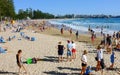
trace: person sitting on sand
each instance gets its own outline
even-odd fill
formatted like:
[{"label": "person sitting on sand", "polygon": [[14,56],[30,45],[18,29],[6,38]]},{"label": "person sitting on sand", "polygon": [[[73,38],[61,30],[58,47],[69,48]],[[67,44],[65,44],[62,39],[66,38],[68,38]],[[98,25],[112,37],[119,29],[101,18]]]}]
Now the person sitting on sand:
[{"label": "person sitting on sand", "polygon": [[111,64],[109,68],[112,69],[113,69],[115,57],[115,53],[113,51],[110,57],[110,60]]},{"label": "person sitting on sand", "polygon": [[22,50],[18,50],[18,53],[16,55],[17,64],[19,68],[19,72],[20,74],[22,67],[25,72],[26,74],[27,72],[27,71],[23,64],[22,60],[21,59]]},{"label": "person sitting on sand", "polygon": [[80,75],[86,74],[85,73],[87,66],[87,55],[86,57],[87,51],[85,49],[82,55],[82,59],[81,57],[82,65],[81,63],[82,69]]},{"label": "person sitting on sand", "polygon": [[88,66],[86,70],[85,75],[92,75],[92,73],[91,66]]},{"label": "person sitting on sand", "polygon": [[62,42],[58,42],[58,62],[62,62],[63,60],[63,56],[64,50],[65,48],[63,44],[62,46]]},{"label": "person sitting on sand", "polygon": [[32,57],[34,58],[28,58],[27,61],[26,61],[22,63],[31,64],[36,64],[38,60],[39,61],[42,59],[38,58]]},{"label": "person sitting on sand", "polygon": [[72,57],[71,59],[72,54],[71,49],[72,51],[72,45],[70,41],[68,39],[67,43],[68,41],[67,46],[67,61],[70,60],[68,61],[72,61]]},{"label": "person sitting on sand", "polygon": [[116,49],[120,51],[120,40],[116,46]]}]

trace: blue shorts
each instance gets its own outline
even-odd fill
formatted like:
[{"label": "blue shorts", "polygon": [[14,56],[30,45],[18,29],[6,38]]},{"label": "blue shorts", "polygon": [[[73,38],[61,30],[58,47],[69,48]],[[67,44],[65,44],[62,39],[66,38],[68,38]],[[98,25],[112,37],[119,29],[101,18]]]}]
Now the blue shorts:
[{"label": "blue shorts", "polygon": [[111,63],[114,63],[114,60],[111,60]]},{"label": "blue shorts", "polygon": [[67,52],[67,56],[71,56],[72,54],[72,52],[68,50]]}]

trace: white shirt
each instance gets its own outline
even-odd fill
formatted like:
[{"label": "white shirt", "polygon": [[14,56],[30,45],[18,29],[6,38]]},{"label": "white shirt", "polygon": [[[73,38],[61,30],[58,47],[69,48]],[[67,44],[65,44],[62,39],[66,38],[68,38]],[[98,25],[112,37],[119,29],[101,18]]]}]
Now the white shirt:
[{"label": "white shirt", "polygon": [[81,57],[82,63],[87,63],[87,56],[86,55],[82,55],[82,59]]},{"label": "white shirt", "polygon": [[103,60],[103,49],[99,50],[97,52],[97,57],[100,62],[102,58]]},{"label": "white shirt", "polygon": [[67,49],[71,51],[72,47],[72,43],[68,43],[67,45]]},{"label": "white shirt", "polygon": [[76,49],[76,44],[74,43],[72,43],[72,48],[75,49]]}]

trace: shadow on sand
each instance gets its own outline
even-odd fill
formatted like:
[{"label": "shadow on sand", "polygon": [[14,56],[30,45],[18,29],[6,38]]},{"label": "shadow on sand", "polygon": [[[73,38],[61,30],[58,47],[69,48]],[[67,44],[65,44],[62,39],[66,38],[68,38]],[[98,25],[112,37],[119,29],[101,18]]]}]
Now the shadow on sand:
[{"label": "shadow on sand", "polygon": [[54,36],[61,36],[61,34],[51,34]]},{"label": "shadow on sand", "polygon": [[18,73],[14,72],[10,72],[4,71],[0,71],[0,75],[3,74],[1,75],[6,75],[4,74],[9,75],[9,74],[12,75],[18,75]]},{"label": "shadow on sand", "polygon": [[43,72],[46,74],[55,75],[80,75],[80,73],[63,73],[55,71],[51,71],[47,72]]},{"label": "shadow on sand", "polygon": [[81,69],[80,68],[76,68],[64,67],[56,67],[60,70],[62,70],[67,69],[73,71],[81,71]]},{"label": "shadow on sand", "polygon": [[50,56],[45,56],[45,58],[39,60],[42,60],[40,61],[52,62],[58,62],[58,57]]},{"label": "shadow on sand", "polygon": [[107,71],[110,71],[108,70],[113,71],[120,71],[120,68],[106,68]]}]

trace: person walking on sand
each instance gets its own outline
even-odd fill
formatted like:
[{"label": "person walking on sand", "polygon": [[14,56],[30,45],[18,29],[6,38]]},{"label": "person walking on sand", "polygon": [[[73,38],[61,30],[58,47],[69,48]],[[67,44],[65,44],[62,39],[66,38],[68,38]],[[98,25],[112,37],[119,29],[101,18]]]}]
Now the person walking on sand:
[{"label": "person walking on sand", "polygon": [[96,71],[100,70],[100,68],[102,68],[101,73],[103,75],[103,71],[105,67],[103,56],[103,50],[100,45],[99,45],[97,49],[97,62]]},{"label": "person walking on sand", "polygon": [[87,51],[85,49],[82,55],[82,59],[81,57],[82,65],[81,63],[82,69],[80,75],[84,75],[87,67],[87,55],[86,57]]},{"label": "person walking on sand", "polygon": [[67,46],[67,61],[70,60],[68,61],[72,61],[72,56],[71,58],[72,54],[72,51],[71,53],[72,48],[72,44],[68,39],[67,43],[68,41]]},{"label": "person walking on sand", "polygon": [[61,28],[61,34],[65,33],[64,32],[64,30],[65,29]]},{"label": "person walking on sand", "polygon": [[92,32],[91,37],[92,44],[94,44],[95,37],[94,32]]},{"label": "person walking on sand", "polygon": [[64,50],[65,48],[63,44],[62,46],[62,42],[58,42],[58,62],[62,62],[63,60],[63,56]]},{"label": "person walking on sand", "polygon": [[77,30],[76,32],[76,40],[78,40],[79,36],[79,32]]},{"label": "person walking on sand", "polygon": [[17,64],[19,68],[19,73],[21,73],[22,68],[25,72],[26,74],[27,72],[27,71],[23,64],[22,60],[21,59],[22,50],[18,50],[18,53],[16,55]]},{"label": "person walking on sand", "polygon": [[75,59],[76,59],[76,43],[75,45],[74,41],[72,41],[72,58]]},{"label": "person walking on sand", "polygon": [[70,32],[70,37],[72,34],[72,28],[68,31]]}]

